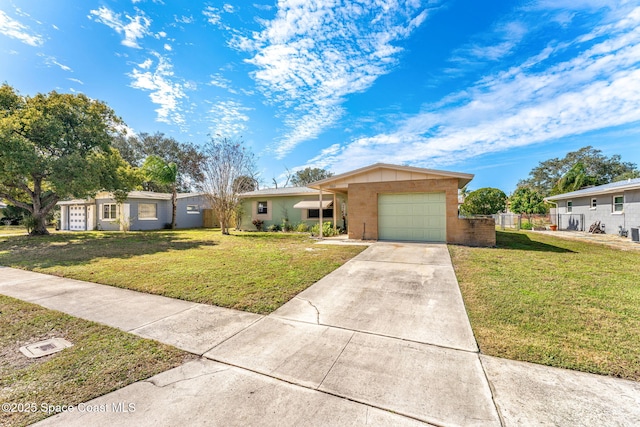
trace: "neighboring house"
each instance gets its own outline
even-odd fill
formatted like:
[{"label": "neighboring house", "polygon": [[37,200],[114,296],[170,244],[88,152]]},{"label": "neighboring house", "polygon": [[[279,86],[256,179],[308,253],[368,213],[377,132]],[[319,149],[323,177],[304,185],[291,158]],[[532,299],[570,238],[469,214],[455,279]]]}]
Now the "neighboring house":
[{"label": "neighboring house", "polygon": [[342,215],[346,208],[345,205],[346,197],[338,194],[335,202],[332,194],[327,193],[323,194],[322,212],[320,212],[320,203],[318,190],[306,187],[284,187],[286,188],[258,190],[242,194],[242,216],[237,227],[246,230],[256,230],[252,222],[257,219],[262,220],[264,230],[273,224],[282,225],[285,219],[294,226],[300,223],[305,223],[311,227],[319,222],[321,214],[324,222],[330,222],[338,227],[346,228]]},{"label": "neighboring house", "polygon": [[265,228],[272,224],[282,224],[285,217],[293,224],[304,222],[310,224],[330,221],[336,226],[347,228],[350,239],[443,242],[484,246],[495,246],[495,225],[493,219],[463,219],[458,217],[458,190],[471,181],[473,175],[469,174],[379,163],[312,183],[308,187],[259,190],[242,194],[244,213],[239,228],[246,230],[256,230],[251,221],[258,219],[263,220]]},{"label": "neighboring house", "polygon": [[[60,229],[73,231],[94,230],[123,230],[127,224],[130,230],[153,230],[166,228],[171,223],[172,215],[172,209],[171,194],[140,191],[131,191],[124,203],[118,204],[111,193],[103,192],[97,194],[95,198],[86,200],[72,200],[57,202],[61,209],[60,220]],[[199,193],[182,193],[177,196],[176,228],[194,228],[203,226],[203,210],[207,205],[204,195]]]},{"label": "neighboring house", "polygon": [[0,221],[4,216],[2,209],[6,208],[8,206],[5,203],[1,202],[0,203]]},{"label": "neighboring house", "polygon": [[604,226],[606,234],[617,234],[620,227],[627,229],[640,227],[640,178],[636,178],[588,188],[548,197],[544,200],[557,204],[557,208],[551,217],[557,220],[559,230],[588,230],[591,225],[599,221]]}]

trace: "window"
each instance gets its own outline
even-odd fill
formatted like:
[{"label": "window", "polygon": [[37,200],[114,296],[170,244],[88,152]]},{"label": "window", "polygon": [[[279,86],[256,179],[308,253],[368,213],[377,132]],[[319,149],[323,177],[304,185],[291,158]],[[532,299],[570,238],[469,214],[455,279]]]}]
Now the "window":
[{"label": "window", "polygon": [[138,219],[143,220],[157,219],[157,204],[153,203],[140,203],[138,206]]},{"label": "window", "polygon": [[622,196],[615,196],[613,199],[613,207],[614,207],[613,211],[616,212],[623,212],[624,204],[624,196],[620,195]]},{"label": "window", "polygon": [[199,209],[199,205],[187,205],[187,214],[198,214],[200,213]]},{"label": "window", "polygon": [[572,201],[568,201],[567,204],[567,213],[572,213],[573,202]]},{"label": "window", "polygon": [[103,213],[102,218],[105,220],[113,220],[117,219],[117,205],[115,204],[103,204]]},{"label": "window", "polygon": [[[308,211],[307,218],[311,219],[315,218],[319,218],[319,209],[308,209]],[[323,218],[333,218],[333,208],[329,208],[331,209],[323,209],[322,214]]]},{"label": "window", "polygon": [[597,205],[597,200],[596,198],[592,198],[591,201],[591,209],[596,209]]},{"label": "window", "polygon": [[267,214],[268,212],[268,205],[266,201],[262,201],[257,203],[257,214]]}]

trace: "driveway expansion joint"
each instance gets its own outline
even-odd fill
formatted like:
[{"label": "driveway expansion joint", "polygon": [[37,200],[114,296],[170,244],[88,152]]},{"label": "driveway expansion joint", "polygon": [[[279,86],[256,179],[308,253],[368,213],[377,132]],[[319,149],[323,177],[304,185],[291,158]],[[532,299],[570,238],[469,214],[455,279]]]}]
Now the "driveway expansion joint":
[{"label": "driveway expansion joint", "polygon": [[261,316],[249,324],[245,327],[239,330],[233,334],[229,336],[220,342],[211,347],[201,354],[198,355],[200,356],[209,359],[205,356],[204,355],[219,346],[226,342],[237,335],[248,329],[257,323],[263,320],[266,316]]}]

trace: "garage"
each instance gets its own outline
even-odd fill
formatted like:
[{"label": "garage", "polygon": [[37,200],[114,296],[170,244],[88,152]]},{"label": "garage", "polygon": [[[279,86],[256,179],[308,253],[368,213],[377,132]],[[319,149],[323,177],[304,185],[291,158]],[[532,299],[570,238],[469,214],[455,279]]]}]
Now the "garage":
[{"label": "garage", "polygon": [[82,231],[87,230],[86,223],[86,207],[83,205],[73,205],[69,207],[69,230],[76,231]]},{"label": "garage", "polygon": [[378,194],[378,239],[383,240],[416,241],[441,242],[446,242],[446,197],[444,192],[436,193],[418,193]]}]

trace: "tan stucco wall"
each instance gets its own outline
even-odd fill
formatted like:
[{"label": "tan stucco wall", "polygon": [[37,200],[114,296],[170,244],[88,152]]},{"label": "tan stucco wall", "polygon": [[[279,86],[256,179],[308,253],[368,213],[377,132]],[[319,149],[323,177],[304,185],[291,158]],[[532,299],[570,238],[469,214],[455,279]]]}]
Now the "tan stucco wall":
[{"label": "tan stucco wall", "polygon": [[488,221],[492,222],[494,220],[471,220],[458,218],[458,179],[432,179],[388,182],[360,183],[348,184],[348,224],[349,238],[355,239],[378,240],[378,194],[385,193],[427,193],[444,192],[446,199],[446,238],[448,243],[452,243],[476,246],[495,246],[495,226],[489,227]]}]

